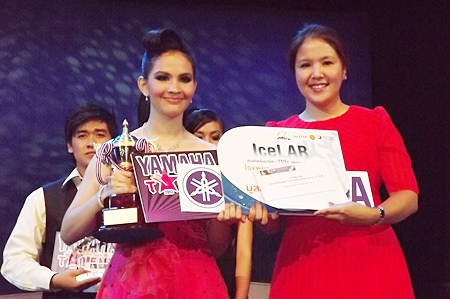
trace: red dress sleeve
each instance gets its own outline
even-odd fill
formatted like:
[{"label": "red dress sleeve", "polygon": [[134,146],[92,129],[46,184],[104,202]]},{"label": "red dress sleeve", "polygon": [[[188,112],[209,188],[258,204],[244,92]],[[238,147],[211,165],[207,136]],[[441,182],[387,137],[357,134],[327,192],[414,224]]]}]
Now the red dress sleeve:
[{"label": "red dress sleeve", "polygon": [[278,127],[278,123],[274,121],[268,121],[265,126],[270,127]]},{"label": "red dress sleeve", "polygon": [[406,149],[401,136],[392,121],[386,110],[382,107],[376,107],[373,111],[374,117],[373,117],[375,128],[377,150],[381,174],[384,183],[388,192],[393,192],[403,190],[410,190],[418,193],[418,186],[412,167],[411,159]]}]

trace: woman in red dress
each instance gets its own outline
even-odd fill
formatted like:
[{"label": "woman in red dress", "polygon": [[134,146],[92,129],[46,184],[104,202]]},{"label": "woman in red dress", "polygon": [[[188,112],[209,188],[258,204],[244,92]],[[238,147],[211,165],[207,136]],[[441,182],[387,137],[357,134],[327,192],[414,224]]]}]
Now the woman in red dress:
[{"label": "woman in red dress", "polygon": [[[330,207],[315,212],[315,217],[288,216],[279,218],[285,222],[286,228],[278,254],[273,274],[270,295],[271,299],[308,298],[377,298],[414,298],[413,292],[406,263],[400,246],[391,225],[404,220],[418,209],[418,188],[409,157],[400,135],[384,108],[378,107],[371,109],[343,104],[340,95],[341,84],[347,79],[348,60],[342,41],[333,29],[317,24],[305,25],[294,39],[290,49],[289,63],[299,89],[306,101],[306,109],[301,113],[279,122],[269,122],[267,126],[280,127],[333,130],[338,131],[347,171],[366,171],[369,177],[375,208],[367,207],[358,203],[333,204],[330,197]],[[380,188],[383,183],[390,195],[383,201],[380,197]],[[258,206],[249,213],[249,218],[254,219],[256,210],[260,220],[262,207]],[[273,229],[279,224],[278,220],[269,222],[266,229]],[[267,222],[267,211],[264,211],[263,222]]]}]

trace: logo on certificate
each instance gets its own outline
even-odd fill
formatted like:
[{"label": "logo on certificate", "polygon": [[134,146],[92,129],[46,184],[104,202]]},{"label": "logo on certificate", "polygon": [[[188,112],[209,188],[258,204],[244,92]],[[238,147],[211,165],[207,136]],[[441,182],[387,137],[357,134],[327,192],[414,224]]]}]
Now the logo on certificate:
[{"label": "logo on certificate", "polygon": [[216,207],[222,204],[223,192],[221,182],[221,174],[211,169],[203,167],[196,167],[187,172],[183,180],[182,187],[187,198],[194,204],[203,208]]}]

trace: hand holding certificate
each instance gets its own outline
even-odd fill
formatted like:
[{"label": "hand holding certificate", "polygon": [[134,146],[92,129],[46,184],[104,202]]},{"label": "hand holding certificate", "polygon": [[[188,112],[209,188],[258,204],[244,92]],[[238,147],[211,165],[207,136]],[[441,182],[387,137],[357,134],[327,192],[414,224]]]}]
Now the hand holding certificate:
[{"label": "hand holding certificate", "polygon": [[[225,202],[211,204],[211,201],[194,202],[187,198],[196,192],[180,192],[181,212],[206,212],[215,213],[224,210],[224,203],[232,203],[240,208],[244,214],[248,214],[250,208],[258,202],[262,203],[269,213],[310,215],[315,211],[328,207],[330,202],[337,204],[352,201],[360,203],[369,207],[374,205],[367,173],[346,171],[337,132],[333,131],[285,128],[255,127],[239,127],[227,131],[220,140],[217,150],[219,165],[215,172],[219,174],[214,180],[214,184],[206,187],[219,186]],[[182,177],[191,172],[180,165],[178,174]]]}]

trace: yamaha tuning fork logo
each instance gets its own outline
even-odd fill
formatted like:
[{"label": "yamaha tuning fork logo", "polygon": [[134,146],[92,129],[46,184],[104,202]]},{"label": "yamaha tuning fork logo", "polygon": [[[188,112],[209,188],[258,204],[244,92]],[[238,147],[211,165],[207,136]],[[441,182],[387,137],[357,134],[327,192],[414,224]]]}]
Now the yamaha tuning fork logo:
[{"label": "yamaha tuning fork logo", "polygon": [[208,168],[202,167],[197,167],[190,170],[184,177],[181,187],[189,200],[196,205],[205,208],[211,208],[216,207],[222,203],[221,200],[223,196],[223,191],[221,183],[220,174]]}]

